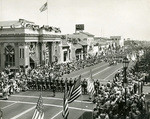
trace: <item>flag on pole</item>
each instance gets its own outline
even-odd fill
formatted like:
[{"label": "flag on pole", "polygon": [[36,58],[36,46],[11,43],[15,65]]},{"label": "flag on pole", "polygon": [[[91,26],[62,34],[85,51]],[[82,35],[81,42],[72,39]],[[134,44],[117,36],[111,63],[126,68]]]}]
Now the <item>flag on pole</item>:
[{"label": "flag on pole", "polygon": [[47,2],[39,9],[41,13],[42,12],[46,10],[47,10],[48,6]]},{"label": "flag on pole", "polygon": [[89,78],[87,85],[88,83],[87,87],[87,91],[90,92],[88,93],[94,95],[95,91],[94,85],[94,81],[92,76],[92,72],[90,68],[90,80]]},{"label": "flag on pole", "polygon": [[43,105],[43,102],[42,95],[40,95],[35,109],[32,119],[44,119]]},{"label": "flag on pole", "polygon": [[63,110],[62,115],[64,119],[68,119],[67,118],[69,114],[68,102],[67,95],[68,97],[67,93],[68,95],[67,91],[67,87],[65,82],[65,88],[63,102]]},{"label": "flag on pole", "polygon": [[82,93],[81,86],[81,74],[74,85],[73,85],[68,93],[68,103],[70,103],[77,99]]}]

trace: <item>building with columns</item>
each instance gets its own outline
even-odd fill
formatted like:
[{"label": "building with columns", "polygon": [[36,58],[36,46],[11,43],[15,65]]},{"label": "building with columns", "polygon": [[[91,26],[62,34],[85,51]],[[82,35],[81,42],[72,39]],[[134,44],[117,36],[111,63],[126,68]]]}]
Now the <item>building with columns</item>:
[{"label": "building with columns", "polygon": [[62,37],[60,29],[55,27],[47,26],[43,26],[41,27],[33,22],[28,21],[23,19],[19,19],[18,21],[8,21],[0,22],[0,70],[5,69],[3,68],[9,67],[13,69],[16,69],[20,67],[30,67],[34,68],[38,65],[47,65],[53,63],[51,62],[56,62],[61,63],[64,56],[63,57],[61,53],[62,49],[68,48],[67,49],[66,56],[66,60],[69,56],[69,52],[68,47],[70,46],[64,46],[61,39]]}]

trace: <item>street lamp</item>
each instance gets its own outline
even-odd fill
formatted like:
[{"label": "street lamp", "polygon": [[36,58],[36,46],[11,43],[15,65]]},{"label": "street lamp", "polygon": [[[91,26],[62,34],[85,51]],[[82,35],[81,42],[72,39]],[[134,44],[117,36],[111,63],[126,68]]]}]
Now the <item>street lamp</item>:
[{"label": "street lamp", "polygon": [[[126,107],[126,95],[127,91],[126,90],[127,84],[128,80],[127,82],[126,71],[127,70],[129,63],[129,61],[127,57],[126,56],[123,60],[123,64],[124,72],[124,76],[123,85],[125,89],[125,109]],[[125,114],[125,118],[126,119],[126,114],[125,113],[127,112],[123,113]]]},{"label": "street lamp", "polygon": [[127,84],[126,71],[128,67],[129,63],[129,61],[127,57],[126,56],[123,60],[123,64],[124,72],[124,79],[123,84]]}]

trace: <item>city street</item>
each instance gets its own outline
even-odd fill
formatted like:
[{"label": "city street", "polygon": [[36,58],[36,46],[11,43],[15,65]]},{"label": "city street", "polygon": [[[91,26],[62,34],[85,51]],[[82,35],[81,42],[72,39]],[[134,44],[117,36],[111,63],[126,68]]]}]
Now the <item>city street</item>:
[{"label": "city street", "polygon": [[120,0],[99,0],[95,1],[89,0],[63,0],[59,1],[43,0],[39,1],[35,0],[0,0],[0,87],[0,119],[105,119],[150,119],[150,34],[150,15],[150,0],[131,0],[126,1]]},{"label": "city street", "polygon": [[[0,100],[0,106],[3,112],[3,119],[30,119],[32,116],[34,112],[34,110],[40,94],[42,92],[36,91],[26,91],[28,92],[23,92],[16,94],[10,96],[8,100]],[[122,64],[115,65],[109,66],[109,64],[104,62],[101,63],[94,66],[85,68],[75,72],[73,72],[68,75],[64,75],[64,78],[68,78],[70,77],[74,78],[79,76],[81,73],[82,79],[90,77],[90,68],[92,69],[92,74],[94,79],[99,79],[100,82],[104,83],[110,80],[111,81],[114,76],[114,75],[118,70],[118,69],[122,68]],[[51,91],[43,91],[42,94],[43,98],[45,119],[62,119],[62,111],[63,93],[57,92],[55,97],[52,97],[52,94],[53,95]],[[69,114],[68,119],[92,119],[92,109],[94,108],[94,104],[89,101],[89,96],[87,95],[82,95],[74,102],[70,104],[69,105]]]}]

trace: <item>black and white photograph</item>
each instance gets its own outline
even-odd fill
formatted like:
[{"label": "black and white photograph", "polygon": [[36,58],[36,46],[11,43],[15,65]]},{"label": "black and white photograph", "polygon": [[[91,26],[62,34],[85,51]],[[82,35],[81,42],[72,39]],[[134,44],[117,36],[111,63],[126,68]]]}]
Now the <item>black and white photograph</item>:
[{"label": "black and white photograph", "polygon": [[150,119],[150,0],[0,0],[0,119]]}]

